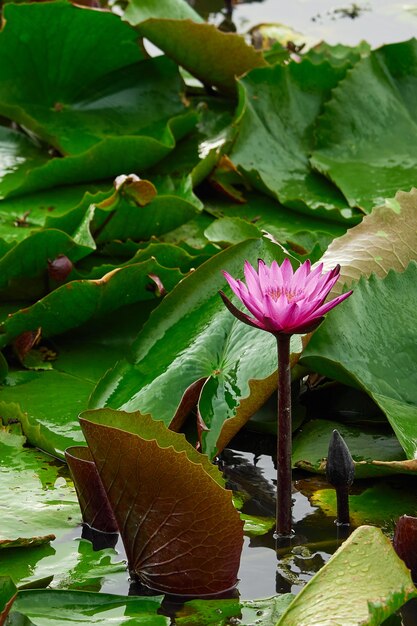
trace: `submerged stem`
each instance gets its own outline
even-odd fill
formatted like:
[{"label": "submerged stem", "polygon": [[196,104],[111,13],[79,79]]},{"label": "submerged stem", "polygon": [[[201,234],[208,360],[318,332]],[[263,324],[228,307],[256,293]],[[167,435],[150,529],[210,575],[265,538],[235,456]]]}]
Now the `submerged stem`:
[{"label": "submerged stem", "polygon": [[278,537],[290,536],[292,532],[292,476],[291,463],[292,441],[291,406],[291,383],[290,360],[290,341],[291,335],[277,335],[278,353],[278,421],[277,444],[277,493],[276,516],[276,533]]}]

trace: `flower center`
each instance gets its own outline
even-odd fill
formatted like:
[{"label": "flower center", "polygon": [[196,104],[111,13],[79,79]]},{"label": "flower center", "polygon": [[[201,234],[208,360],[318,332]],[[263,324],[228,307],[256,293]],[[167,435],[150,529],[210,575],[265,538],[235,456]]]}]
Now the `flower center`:
[{"label": "flower center", "polygon": [[289,288],[285,287],[276,288],[270,287],[266,293],[276,302],[281,295],[285,295],[288,302],[295,301],[302,297],[303,293],[302,289],[290,290]]}]

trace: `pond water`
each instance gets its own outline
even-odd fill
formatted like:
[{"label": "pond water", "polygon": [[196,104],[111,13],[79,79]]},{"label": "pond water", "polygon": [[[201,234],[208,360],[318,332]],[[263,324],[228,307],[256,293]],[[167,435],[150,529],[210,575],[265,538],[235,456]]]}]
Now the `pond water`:
[{"label": "pond water", "polygon": [[[417,2],[395,2],[391,0],[370,0],[354,3],[343,0],[253,0],[249,2],[234,2],[233,21],[238,31],[242,33],[261,23],[281,23],[306,36],[311,43],[324,40],[332,44],[342,43],[348,45],[356,45],[362,40],[366,40],[374,47],[407,39],[417,36]],[[214,23],[219,24],[223,19],[224,2],[220,0],[189,0],[190,4],[204,17]]]}]

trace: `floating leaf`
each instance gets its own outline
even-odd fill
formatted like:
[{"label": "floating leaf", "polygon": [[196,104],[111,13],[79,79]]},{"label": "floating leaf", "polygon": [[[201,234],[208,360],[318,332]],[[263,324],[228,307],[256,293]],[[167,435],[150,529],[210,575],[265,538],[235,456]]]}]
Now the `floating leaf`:
[{"label": "floating leaf", "polygon": [[41,545],[37,547],[11,548],[0,552],[0,576],[7,573],[20,588],[42,588],[44,579],[48,581],[48,586],[55,589],[70,589],[88,591],[96,591],[114,589],[122,590],[127,592],[129,587],[127,565],[126,561],[112,548],[95,550],[91,542],[83,539],[75,539],[76,535],[81,533],[81,529],[74,529],[71,533],[55,542]]},{"label": "floating leaf", "polygon": [[304,424],[294,437],[292,458],[294,466],[310,471],[321,473],[325,473],[327,452],[332,430],[337,429],[346,441],[355,462],[355,476],[359,478],[397,473],[417,473],[417,463],[407,462],[402,448],[393,432],[388,428],[382,425],[346,425],[336,421],[316,419]]},{"label": "floating leaf", "polygon": [[343,222],[351,218],[353,214],[339,190],[323,177],[312,171],[309,161],[314,139],[314,124],[331,90],[344,76],[347,66],[333,67],[326,61],[317,66],[307,59],[299,63],[293,62],[286,66],[276,66],[254,70],[240,80],[239,103],[237,115],[238,135],[231,153],[231,159],[248,178],[252,185],[262,191],[266,189],[283,204],[298,210],[314,210],[314,214]]},{"label": "floating leaf", "polygon": [[[134,342],[134,362],[120,362],[98,385],[92,397],[91,407],[109,406],[130,411],[137,410],[150,414],[175,430],[179,428],[190,408],[197,403],[200,417],[209,430],[202,433],[202,450],[213,458],[271,394],[276,384],[276,341],[269,334],[241,324],[226,310],[217,292],[227,286],[220,270],[225,269],[235,275],[243,273],[243,262],[246,258],[254,264],[259,256],[268,262],[274,258],[282,260],[282,252],[279,247],[265,240],[248,240],[215,256],[182,281],[163,301]],[[295,335],[292,345],[292,360],[301,349],[301,339]],[[265,356],[261,359],[257,358],[260,353]]]},{"label": "floating leaf", "polygon": [[65,466],[37,450],[24,447],[13,439],[9,443],[4,438],[0,445],[0,471],[1,475],[0,488],[0,508],[2,512],[2,520],[0,532],[0,548],[29,545],[36,545],[53,540],[56,535],[62,535],[79,523],[80,514],[75,492],[69,481],[65,471]]},{"label": "floating leaf", "polygon": [[333,92],[318,125],[318,143],[311,162],[317,170],[326,174],[342,191],[351,206],[358,206],[369,213],[374,205],[383,203],[385,198],[393,197],[398,190],[409,191],[416,182],[415,174],[417,163],[416,146],[417,138],[415,104],[417,93],[417,40],[383,46],[359,62]]},{"label": "floating leaf", "polygon": [[[375,486],[367,488],[360,494],[350,494],[349,499],[349,509],[351,522],[355,527],[364,524],[371,524],[380,526],[387,532],[392,532],[396,520],[405,513],[412,515],[417,514],[417,506],[414,493],[403,489],[399,489],[394,485],[377,483]],[[334,489],[322,489],[315,492],[311,498],[312,505],[319,507],[327,515],[336,518],[337,512],[336,494]]]},{"label": "floating leaf", "polygon": [[101,624],[106,626],[111,622],[112,626],[119,626],[133,624],[140,626],[168,626],[170,618],[157,614],[162,599],[158,597],[131,597],[81,591],[47,590],[29,590],[27,591],[20,591],[9,616],[10,626],[17,626],[27,620],[34,626],[53,626],[63,621],[69,626],[74,626],[87,623]]},{"label": "floating leaf", "polygon": [[342,545],[333,556],[307,584],[295,598],[284,613],[276,626],[310,626],[316,622],[325,626],[337,623],[346,626],[377,626],[394,613],[406,602],[417,594],[408,569],[395,553],[388,538],[385,537],[380,529],[368,526],[362,526],[355,531]]},{"label": "floating leaf", "polygon": [[[217,469],[207,468],[210,464],[207,457],[196,452],[183,435],[171,432],[161,422],[154,425],[150,416],[101,410],[82,414],[81,425],[118,524],[125,547],[130,569],[142,582],[151,588],[174,594],[196,595],[217,593],[233,587],[236,583],[243,540],[242,523],[232,501],[232,493],[220,487],[221,478]],[[213,481],[214,470],[219,477]]]},{"label": "floating leaf", "polygon": [[398,192],[395,199],[380,207],[375,207],[370,215],[365,216],[362,222],[351,229],[343,236],[333,241],[321,259],[324,264],[324,269],[329,270],[337,263],[341,265],[341,277],[331,292],[335,295],[341,293],[344,284],[349,286],[363,275],[368,276],[373,273],[380,277],[385,276],[389,270],[403,271],[410,261],[417,258],[417,242],[416,238],[417,220],[417,189],[413,189],[410,193]]},{"label": "floating leaf", "polygon": [[386,415],[400,443],[409,459],[414,459],[417,451],[417,439],[415,433],[415,422],[417,418],[417,371],[416,354],[417,336],[414,315],[417,299],[417,265],[413,260],[404,272],[398,274],[392,271],[382,280],[373,275],[367,280],[361,278],[349,301],[328,316],[323,324],[314,334],[304,353],[302,362],[315,371],[345,383],[362,388],[369,394]]},{"label": "floating leaf", "polygon": [[293,594],[282,594],[275,597],[256,600],[239,601],[235,599],[219,600],[193,600],[185,603],[183,608],[178,611],[175,618],[175,623],[179,626],[226,626],[234,621],[241,626],[250,626],[254,624],[261,626],[273,626],[285,610],[293,598]]},{"label": "floating leaf", "polygon": [[260,193],[250,192],[245,194],[245,205],[238,205],[217,197],[209,197],[205,203],[205,210],[219,219],[208,227],[205,232],[206,237],[213,242],[237,243],[247,238],[257,231],[259,236],[266,231],[282,244],[301,252],[308,252],[318,244],[323,251],[332,240],[346,232],[346,227],[339,223],[321,219],[316,219],[307,214],[297,213],[280,204],[275,200]]}]

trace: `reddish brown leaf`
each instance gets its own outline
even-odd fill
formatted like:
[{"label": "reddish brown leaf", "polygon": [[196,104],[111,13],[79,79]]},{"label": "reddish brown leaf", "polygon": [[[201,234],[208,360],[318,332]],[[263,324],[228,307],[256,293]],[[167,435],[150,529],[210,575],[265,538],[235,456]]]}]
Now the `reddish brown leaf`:
[{"label": "reddish brown leaf", "polygon": [[243,538],[243,525],[233,505],[231,492],[220,487],[221,478],[216,480],[217,469],[209,463],[207,456],[201,455],[187,443],[183,435],[170,431],[160,422],[154,422],[149,416],[138,413],[129,414],[110,410],[85,412],[81,425],[119,526],[131,570],[142,583],[158,591],[183,595],[202,595],[219,593],[233,587],[236,583]]},{"label": "reddish brown leaf", "polygon": [[106,533],[112,533],[118,530],[117,523],[90,452],[87,447],[77,446],[69,447],[65,452],[65,457],[71,473],[77,493],[82,515],[83,521],[93,528]]},{"label": "reddish brown leaf", "polygon": [[406,564],[411,571],[413,580],[417,581],[417,517],[403,515],[397,521],[393,543],[395,550],[399,556]]}]

